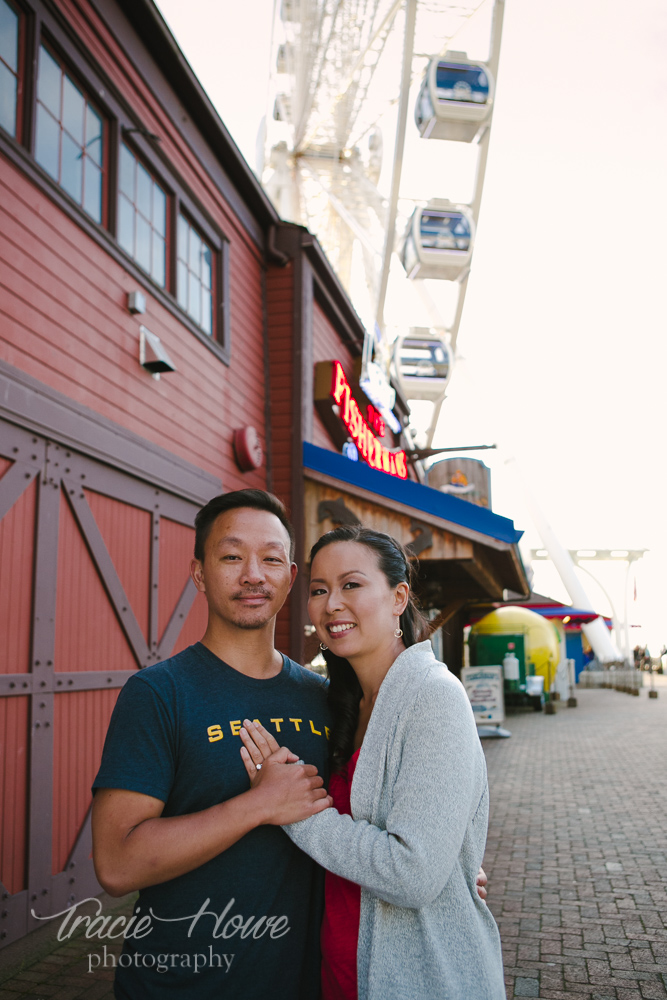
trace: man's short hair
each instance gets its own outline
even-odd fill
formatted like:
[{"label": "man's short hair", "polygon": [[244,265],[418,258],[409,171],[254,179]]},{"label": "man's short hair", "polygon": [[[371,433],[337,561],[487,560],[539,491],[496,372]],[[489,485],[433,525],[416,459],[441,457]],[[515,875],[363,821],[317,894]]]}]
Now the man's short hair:
[{"label": "man's short hair", "polygon": [[276,516],[288,533],[290,543],[289,550],[290,561],[294,561],[295,538],[292,526],[288,518],[286,508],[280,499],[274,495],[262,490],[249,488],[230,492],[215,497],[199,510],[195,518],[195,536],[194,557],[200,561],[204,561],[205,544],[214,521],[221,514],[233,509],[248,508],[266,511]]}]

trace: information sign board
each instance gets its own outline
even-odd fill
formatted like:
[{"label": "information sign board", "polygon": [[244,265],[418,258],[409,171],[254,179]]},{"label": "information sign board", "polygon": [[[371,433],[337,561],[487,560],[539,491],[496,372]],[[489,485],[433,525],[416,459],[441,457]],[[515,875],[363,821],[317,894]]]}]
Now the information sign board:
[{"label": "information sign board", "polygon": [[477,725],[488,725],[499,724],[505,719],[503,689],[503,667],[499,665],[486,666],[464,667],[461,673],[461,679],[470,700]]}]

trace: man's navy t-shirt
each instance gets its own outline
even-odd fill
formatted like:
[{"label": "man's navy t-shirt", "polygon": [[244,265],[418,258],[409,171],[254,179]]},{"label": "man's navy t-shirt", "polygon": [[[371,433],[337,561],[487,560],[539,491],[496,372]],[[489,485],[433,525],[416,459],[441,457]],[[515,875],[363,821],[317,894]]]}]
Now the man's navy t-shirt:
[{"label": "man's navy t-shirt", "polygon": [[[125,1000],[157,1000],[177,993],[202,1000],[244,997],[248,1000],[316,1000],[319,996],[319,936],[323,898],[321,870],[276,826],[257,827],[214,859],[181,877],[141,890],[135,911],[142,936],[135,940],[130,929],[116,972],[116,996]],[[285,657],[281,673],[265,681],[251,678],[231,668],[199,642],[170,659],[144,669],[130,679],[121,692],[109,726],[101,766],[93,786],[137,791],[164,801],[163,817],[195,813],[247,791],[249,781],[240,754],[241,741],[238,732],[244,718],[260,721],[283,744],[325,776],[328,738],[325,681]],[[147,916],[151,919],[140,926],[138,919]]]}]

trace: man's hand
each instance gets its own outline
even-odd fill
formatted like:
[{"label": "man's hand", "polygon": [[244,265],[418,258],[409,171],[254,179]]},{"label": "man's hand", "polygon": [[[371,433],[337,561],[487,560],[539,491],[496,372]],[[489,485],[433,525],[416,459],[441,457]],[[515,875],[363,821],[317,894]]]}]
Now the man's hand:
[{"label": "man's hand", "polygon": [[317,773],[316,767],[304,763],[285,747],[281,748],[273,736],[260,725],[244,720],[244,727],[239,731],[242,742],[241,755],[253,789],[265,817],[264,822],[273,825],[282,825],[300,821],[334,805],[323,786],[323,780]]},{"label": "man's hand", "polygon": [[329,806],[330,801],[314,766],[287,764],[286,760],[295,756],[284,750],[259,773],[261,779],[255,787],[231,799],[197,813],[166,817],[162,815],[164,803],[157,798],[123,789],[98,788],[93,801],[93,856],[98,881],[110,895],[117,896],[178,877],[204,864],[230,847],[258,825],[297,822]]},{"label": "man's hand", "polygon": [[318,775],[316,766],[299,763],[288,763],[289,757],[295,757],[285,748],[280,748],[277,752],[265,758],[258,769],[244,761],[248,770],[254,768],[253,793],[257,796],[265,823],[273,825],[282,825],[300,821],[309,817],[330,807],[333,803],[323,786],[323,779]]},{"label": "man's hand", "polygon": [[480,867],[476,880],[477,890],[479,897],[483,900],[485,900],[487,896],[487,889],[488,879],[482,867]]}]

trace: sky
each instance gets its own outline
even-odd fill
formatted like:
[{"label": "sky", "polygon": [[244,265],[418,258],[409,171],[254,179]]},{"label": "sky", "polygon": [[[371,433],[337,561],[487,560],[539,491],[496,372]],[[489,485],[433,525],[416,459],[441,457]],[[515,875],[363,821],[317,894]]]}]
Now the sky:
[{"label": "sky", "polygon": [[[667,531],[664,513],[667,496],[667,331],[665,281],[667,262],[667,5],[661,0],[507,0],[487,171],[472,268],[458,342],[459,358],[434,442],[436,447],[497,442],[500,450],[482,453],[492,472],[493,507],[525,531],[525,549],[542,547],[508,457],[516,456],[545,515],[566,548],[645,548],[651,551],[632,568],[630,589],[636,580],[637,602],[631,602],[632,641],[648,641],[654,654],[667,639]],[[247,161],[255,167],[257,130],[267,107],[273,0],[253,0],[251,31],[247,7],[231,0],[159,0],[158,7]],[[411,134],[411,118],[401,193],[418,198],[459,197],[461,144],[426,142]],[[622,617],[624,578],[619,566],[592,565]],[[567,601],[567,595],[550,563],[535,563],[535,589]],[[589,577],[581,577],[598,611],[609,613],[609,600]]]}]

